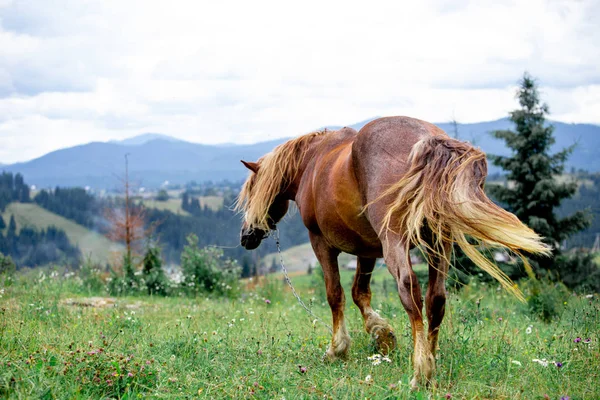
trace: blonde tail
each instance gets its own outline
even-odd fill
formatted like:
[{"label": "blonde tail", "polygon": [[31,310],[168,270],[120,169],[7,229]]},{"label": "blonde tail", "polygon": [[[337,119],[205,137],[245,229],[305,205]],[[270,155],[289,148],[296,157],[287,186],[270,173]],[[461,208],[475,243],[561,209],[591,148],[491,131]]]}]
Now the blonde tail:
[{"label": "blonde tail", "polygon": [[[501,269],[482,255],[478,249],[479,245],[498,246],[508,248],[522,259],[529,275],[533,274],[529,264],[521,252],[549,255],[551,251],[536,233],[521,222],[516,216],[493,203],[484,193],[483,184],[488,171],[484,153],[468,144],[445,136],[433,136],[421,140],[414,145],[409,157],[410,168],[407,174],[398,182],[384,192],[376,201],[391,195],[393,199],[384,218],[382,231],[391,230],[403,234],[407,245],[411,243],[421,247],[431,254],[444,258],[450,263],[451,247],[443,244],[454,241],[474,263],[497,280],[510,292],[524,302],[523,294]],[[432,234],[431,241],[424,238],[421,231],[424,226],[428,227]],[[467,235],[479,243],[474,245],[467,240]]]}]

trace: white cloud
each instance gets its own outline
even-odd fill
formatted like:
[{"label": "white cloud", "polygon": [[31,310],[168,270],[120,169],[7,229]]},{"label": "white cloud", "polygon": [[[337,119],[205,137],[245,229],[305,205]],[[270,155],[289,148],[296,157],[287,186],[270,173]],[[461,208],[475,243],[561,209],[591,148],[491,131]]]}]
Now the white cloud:
[{"label": "white cloud", "polygon": [[557,120],[600,123],[600,54],[597,50],[600,34],[596,23],[600,10],[594,1],[528,1],[460,2],[448,1],[355,3],[309,1],[294,3],[272,1],[236,2],[59,0],[55,2],[0,2],[0,163],[26,160],[65,146],[97,140],[117,139],[145,132],[159,132],[198,142],[249,142],[296,135],[324,125],[351,123],[377,115],[409,115],[432,121],[445,121],[454,116],[463,123],[500,118],[515,106],[514,85],[525,69],[540,79],[544,96]]}]

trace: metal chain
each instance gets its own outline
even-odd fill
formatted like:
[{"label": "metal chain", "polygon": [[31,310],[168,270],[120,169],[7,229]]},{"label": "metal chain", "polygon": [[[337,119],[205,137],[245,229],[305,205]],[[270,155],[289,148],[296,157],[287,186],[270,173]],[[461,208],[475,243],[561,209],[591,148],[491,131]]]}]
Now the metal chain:
[{"label": "metal chain", "polygon": [[287,270],[284,264],[283,258],[280,246],[280,242],[279,233],[278,229],[274,229],[274,236],[276,243],[280,259],[280,263],[283,274],[287,283],[291,289],[293,294],[296,298],[302,307],[313,317],[315,321],[319,322],[329,330],[332,335],[333,331],[331,327],[316,316],[309,307],[305,304],[297,293],[293,286]]}]

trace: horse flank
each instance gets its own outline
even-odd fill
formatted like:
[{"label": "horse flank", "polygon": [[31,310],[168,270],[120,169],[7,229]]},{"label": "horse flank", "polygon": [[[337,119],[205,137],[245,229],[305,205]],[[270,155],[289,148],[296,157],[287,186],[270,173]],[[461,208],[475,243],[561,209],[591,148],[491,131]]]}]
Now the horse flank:
[{"label": "horse flank", "polygon": [[259,168],[258,173],[252,173],[242,187],[234,208],[237,212],[243,212],[245,221],[250,229],[261,229],[269,232],[269,209],[278,194],[285,191],[296,178],[309,146],[313,138],[330,132],[326,130],[312,132],[286,142],[278,146],[271,152],[262,157],[258,160]]}]

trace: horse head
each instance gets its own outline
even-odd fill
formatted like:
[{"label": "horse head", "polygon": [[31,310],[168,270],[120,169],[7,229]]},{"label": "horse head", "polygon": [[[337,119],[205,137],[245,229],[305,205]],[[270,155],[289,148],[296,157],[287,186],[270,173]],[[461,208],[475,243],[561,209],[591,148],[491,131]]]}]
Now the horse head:
[{"label": "horse head", "polygon": [[[264,191],[275,190],[275,187],[265,187],[264,182],[270,178],[262,176],[261,165],[261,161],[257,162],[247,162],[242,160],[241,162],[252,172],[246,181],[238,200],[237,208],[244,211],[244,220],[241,227],[240,240],[241,245],[248,250],[256,249],[268,235],[270,231],[276,229],[276,224],[281,220],[288,210],[289,200],[283,193],[269,194],[265,195]],[[261,203],[269,203],[265,198],[273,197],[269,204],[263,204],[261,208]],[[267,209],[261,211],[260,208]]]}]

